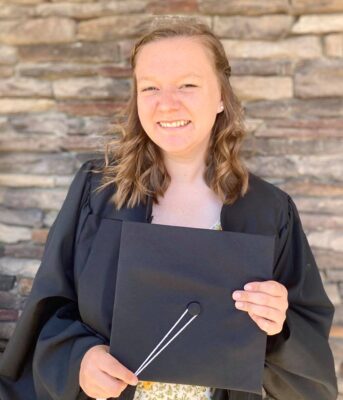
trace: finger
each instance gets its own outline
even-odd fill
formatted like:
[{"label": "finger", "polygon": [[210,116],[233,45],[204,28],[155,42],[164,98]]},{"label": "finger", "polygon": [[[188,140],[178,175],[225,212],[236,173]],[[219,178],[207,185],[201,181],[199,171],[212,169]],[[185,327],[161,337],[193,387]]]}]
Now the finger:
[{"label": "finger", "polygon": [[285,318],[285,313],[281,312],[281,311],[271,307],[263,306],[250,303],[246,302],[236,302],[235,305],[237,309],[245,311],[249,313],[251,313],[259,317],[265,318],[269,320],[274,322],[281,323]]},{"label": "finger", "polygon": [[128,385],[124,382],[118,379],[114,378],[110,376],[105,373],[102,373],[101,377],[94,383],[94,388],[96,388],[96,391],[97,397],[105,398],[118,397],[121,393],[127,386]]},{"label": "finger", "polygon": [[254,303],[255,304],[268,306],[276,309],[282,311],[286,311],[288,307],[288,301],[283,298],[270,295],[264,292],[237,291],[232,294],[232,298],[239,301],[244,302]]},{"label": "finger", "polygon": [[132,385],[136,385],[138,383],[138,379],[135,374],[123,365],[117,360],[108,353],[103,358],[102,362],[100,366],[101,370],[105,372],[112,377],[117,378],[123,381],[128,384]]},{"label": "finger", "polygon": [[122,390],[118,390],[118,396],[112,394],[110,395],[108,390],[104,389],[104,386],[103,386],[95,384],[93,386],[92,384],[92,389],[88,391],[88,389],[86,394],[91,397],[93,398],[100,399],[106,399],[110,396],[113,396],[118,397],[120,394]]},{"label": "finger", "polygon": [[254,282],[250,282],[243,286],[245,290],[253,291],[257,291],[264,292],[277,297],[287,296],[287,290],[283,285],[278,282],[273,280],[268,280],[270,281]]},{"label": "finger", "polygon": [[258,327],[269,335],[272,335],[280,332],[280,325],[275,322],[266,319],[255,315],[256,314],[249,313],[250,316],[252,320],[256,323]]}]

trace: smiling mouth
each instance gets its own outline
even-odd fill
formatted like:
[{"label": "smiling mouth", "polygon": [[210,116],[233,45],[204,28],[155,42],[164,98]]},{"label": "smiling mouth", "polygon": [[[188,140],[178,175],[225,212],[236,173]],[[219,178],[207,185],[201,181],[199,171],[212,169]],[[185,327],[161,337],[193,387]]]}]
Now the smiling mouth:
[{"label": "smiling mouth", "polygon": [[189,120],[187,120],[187,123],[163,123],[163,125],[162,126],[161,122],[157,122],[158,126],[162,127],[163,128],[170,129],[183,128],[189,125],[191,121]]}]

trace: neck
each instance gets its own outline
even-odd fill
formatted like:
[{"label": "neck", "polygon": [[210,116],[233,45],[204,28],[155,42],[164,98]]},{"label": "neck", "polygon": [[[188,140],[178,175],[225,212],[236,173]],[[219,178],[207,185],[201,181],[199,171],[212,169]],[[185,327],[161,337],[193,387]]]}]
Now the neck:
[{"label": "neck", "polygon": [[194,156],[187,158],[169,154],[164,156],[164,162],[169,174],[171,178],[171,185],[192,185],[203,181],[203,176],[205,169],[205,165],[204,158],[202,154],[195,157]]}]

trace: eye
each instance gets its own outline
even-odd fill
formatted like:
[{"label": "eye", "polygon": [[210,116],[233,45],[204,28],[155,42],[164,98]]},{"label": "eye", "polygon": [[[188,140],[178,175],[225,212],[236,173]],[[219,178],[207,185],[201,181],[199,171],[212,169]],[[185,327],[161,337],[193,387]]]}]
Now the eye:
[{"label": "eye", "polygon": [[186,87],[196,87],[196,85],[190,84],[185,84],[183,85],[181,86],[184,87],[182,86]]},{"label": "eye", "polygon": [[143,91],[141,92],[152,90],[157,88],[155,87],[148,87],[146,88],[140,91]]}]

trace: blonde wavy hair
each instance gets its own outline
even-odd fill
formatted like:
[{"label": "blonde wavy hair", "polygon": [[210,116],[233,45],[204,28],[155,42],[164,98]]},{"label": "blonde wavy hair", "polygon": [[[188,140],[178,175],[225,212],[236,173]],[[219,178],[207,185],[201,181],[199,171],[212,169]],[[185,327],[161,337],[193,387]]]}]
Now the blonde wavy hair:
[{"label": "blonde wavy hair", "polygon": [[115,132],[110,132],[112,137],[105,145],[104,163],[99,170],[93,168],[93,172],[102,174],[100,184],[95,191],[99,191],[110,185],[114,185],[116,189],[111,199],[118,210],[124,206],[131,208],[141,203],[145,205],[149,195],[158,205],[158,198],[164,195],[171,181],[170,176],[164,164],[159,147],[148,137],[140,123],[137,106],[137,86],[135,74],[136,59],[139,51],[145,44],[166,38],[179,37],[197,37],[210,52],[220,84],[224,111],[218,114],[214,123],[205,161],[204,181],[220,198],[224,204],[232,204],[240,196],[244,196],[248,188],[248,171],[241,159],[240,153],[241,143],[245,135],[245,130],[243,120],[243,112],[240,102],[233,92],[229,79],[231,71],[224,49],[220,41],[206,24],[188,17],[166,17],[160,19],[156,17],[147,32],[137,40],[132,49],[130,61],[133,75],[133,86],[130,97],[122,114],[123,122],[114,125]]}]

